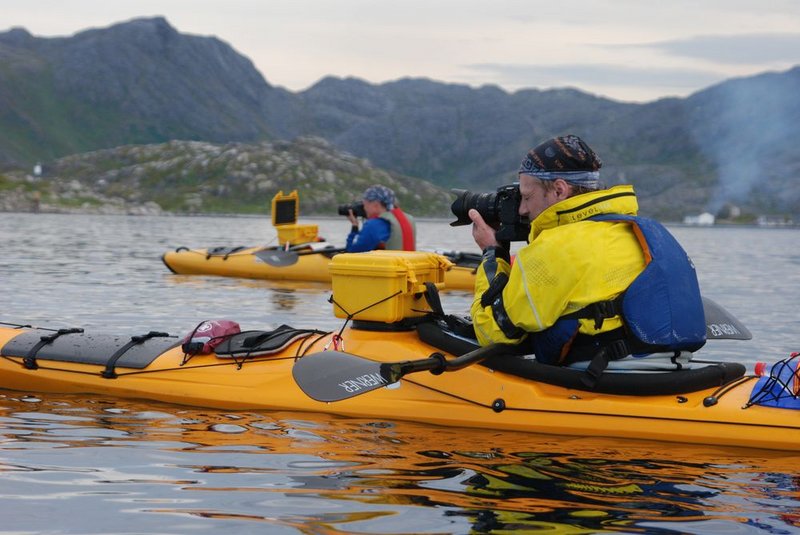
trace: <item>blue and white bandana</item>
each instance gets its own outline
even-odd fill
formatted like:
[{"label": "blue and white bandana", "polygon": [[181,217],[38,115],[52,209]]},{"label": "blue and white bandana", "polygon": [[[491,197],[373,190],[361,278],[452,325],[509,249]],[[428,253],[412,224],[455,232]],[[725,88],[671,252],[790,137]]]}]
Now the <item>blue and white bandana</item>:
[{"label": "blue and white bandana", "polygon": [[527,172],[519,172],[520,175],[528,175],[542,180],[551,181],[560,178],[571,184],[589,189],[598,189],[600,186],[600,175],[599,171],[572,171],[568,172],[548,171],[531,171]]},{"label": "blue and white bandana", "polygon": [[590,147],[576,135],[568,135],[550,139],[530,150],[521,164],[518,173],[535,177],[541,180],[553,180],[561,178],[571,184],[596,190],[600,185],[600,175],[599,170],[602,165],[601,161]]},{"label": "blue and white bandana", "polygon": [[374,185],[369,187],[364,191],[363,200],[372,201],[380,201],[388,210],[392,210],[396,201],[395,194],[390,188],[380,185]]}]

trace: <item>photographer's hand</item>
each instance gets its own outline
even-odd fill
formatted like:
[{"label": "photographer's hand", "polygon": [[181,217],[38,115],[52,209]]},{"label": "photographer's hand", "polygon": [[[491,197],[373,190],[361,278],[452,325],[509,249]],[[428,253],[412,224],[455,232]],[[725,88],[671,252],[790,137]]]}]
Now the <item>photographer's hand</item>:
[{"label": "photographer's hand", "polygon": [[469,209],[468,214],[473,223],[472,234],[475,242],[482,251],[491,246],[500,246],[495,236],[495,229],[486,223],[478,211],[474,209]]},{"label": "photographer's hand", "polygon": [[352,209],[351,208],[348,212],[348,218],[351,223],[351,225],[357,229],[358,227],[358,221],[355,215],[354,214]]}]

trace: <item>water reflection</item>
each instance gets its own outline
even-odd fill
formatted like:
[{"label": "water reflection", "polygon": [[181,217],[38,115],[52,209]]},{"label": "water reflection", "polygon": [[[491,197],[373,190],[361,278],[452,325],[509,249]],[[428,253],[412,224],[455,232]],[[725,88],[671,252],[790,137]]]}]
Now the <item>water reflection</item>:
[{"label": "water reflection", "polygon": [[[636,442],[607,441],[440,428],[312,415],[209,411],[142,402],[0,391],[0,513],[4,532],[91,533],[183,533],[228,527],[239,533],[486,533],[548,531],[559,533],[636,532],[659,533],[798,532],[798,455]],[[182,336],[204,319],[232,318],[245,329],[267,329],[286,323],[298,327],[338,330],[343,320],[332,317],[329,286],[321,284],[170,275],[159,256],[179,246],[204,247],[267,243],[275,237],[268,218],[199,217],[195,218],[0,214],[0,232],[6,245],[0,272],[6,292],[1,320],[52,327],[83,327],[94,332],[140,334],[154,329]],[[708,358],[773,361],[796,349],[795,311],[800,286],[785,283],[798,272],[797,231],[732,228],[675,228],[675,232],[698,268],[703,292],[736,314],[754,333],[753,341],[708,343],[702,354]],[[446,222],[418,221],[421,249],[474,249],[469,227],[450,228]],[[350,225],[334,218],[311,220],[334,244],[342,241]],[[447,312],[464,313],[473,300],[468,292],[444,292],[441,297]]]},{"label": "water reflection", "polygon": [[[748,527],[770,532],[791,532],[798,523],[800,456],[773,452],[553,437],[435,427],[304,414],[224,412],[96,398],[29,396],[0,391],[0,430],[1,512],[16,514],[4,530],[42,531],[58,516],[64,532],[99,532],[111,526],[99,516],[124,515],[136,524],[136,531],[181,532],[214,523],[247,531],[265,523],[285,533],[490,533],[549,530],[560,533],[637,532],[660,533],[732,532]],[[37,517],[43,506],[52,520]]]},{"label": "water reflection", "polygon": [[303,304],[296,294],[295,290],[291,289],[275,289],[270,296],[275,310],[289,312],[294,311],[298,305],[302,305]]},{"label": "water reflection", "polygon": [[223,278],[211,276],[181,275],[169,274],[165,276],[169,285],[180,286],[191,288],[198,292],[211,291],[223,284],[230,289],[230,296],[239,295],[248,295],[247,303],[256,301],[252,298],[262,298],[267,303],[272,304],[268,312],[277,314],[299,310],[303,312],[304,317],[313,316],[314,307],[309,306],[310,303],[325,302],[330,294],[330,285],[317,282]]}]

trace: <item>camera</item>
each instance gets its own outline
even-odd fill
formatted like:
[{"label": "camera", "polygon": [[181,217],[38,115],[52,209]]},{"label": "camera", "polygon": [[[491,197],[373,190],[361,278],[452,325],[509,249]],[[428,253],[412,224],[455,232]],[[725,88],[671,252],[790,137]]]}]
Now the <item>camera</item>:
[{"label": "camera", "polygon": [[362,201],[357,201],[350,204],[346,204],[338,206],[338,214],[344,216],[348,216],[351,209],[355,216],[365,218],[366,214],[363,203]]},{"label": "camera", "polygon": [[449,225],[454,226],[468,225],[472,223],[467,212],[474,207],[488,224],[496,229],[495,237],[499,242],[520,241],[527,241],[530,230],[530,223],[528,219],[520,216],[519,211],[521,196],[518,183],[498,187],[495,192],[481,193],[475,193],[465,190],[456,189],[450,190],[457,195],[451,206],[451,210],[457,219]]}]

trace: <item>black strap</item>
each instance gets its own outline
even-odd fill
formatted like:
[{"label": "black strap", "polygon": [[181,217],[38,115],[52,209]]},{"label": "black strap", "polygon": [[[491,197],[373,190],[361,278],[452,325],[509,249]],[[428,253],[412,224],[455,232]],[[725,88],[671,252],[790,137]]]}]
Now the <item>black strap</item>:
[{"label": "black strap", "polygon": [[446,326],[447,329],[461,336],[473,338],[475,337],[472,321],[470,317],[459,316],[445,313],[441,301],[438,289],[434,283],[430,282],[425,282],[426,290],[424,294],[427,302],[431,309],[431,313],[419,318],[407,318],[403,320],[407,325],[415,326],[425,323],[430,323],[432,318]]},{"label": "black strap", "polygon": [[512,339],[522,338],[526,332],[515,325],[508,316],[503,300],[503,291],[509,280],[508,274],[503,272],[497,272],[497,257],[509,261],[509,254],[506,248],[495,246],[489,246],[483,252],[483,260],[482,264],[485,276],[490,280],[489,287],[481,294],[480,303],[482,307],[491,306],[493,318],[506,337]]},{"label": "black strap", "polygon": [[424,293],[424,296],[433,313],[439,316],[445,316],[438,290],[435,283],[429,281],[424,283],[426,289]]},{"label": "black strap", "polygon": [[594,355],[581,381],[588,389],[593,389],[600,377],[607,367],[610,361],[625,358],[631,353],[629,345],[627,341],[623,339],[618,339],[612,341],[606,342],[602,348]]},{"label": "black strap", "polygon": [[494,320],[505,336],[510,339],[521,339],[527,332],[514,324],[508,315],[508,314],[504,305],[502,293],[493,302],[491,307]]},{"label": "black strap", "polygon": [[61,336],[63,335],[70,334],[83,333],[85,329],[79,328],[63,328],[51,334],[41,336],[39,341],[31,348],[26,356],[23,360],[23,364],[26,369],[35,370],[39,367],[36,361],[36,356],[42,347],[51,343]]},{"label": "black strap", "polygon": [[559,319],[594,319],[594,326],[595,330],[599,330],[603,325],[605,319],[609,319],[613,317],[623,315],[623,293],[614,299],[593,303],[575,312],[564,315]]},{"label": "black strap", "polygon": [[509,279],[508,275],[504,273],[498,273],[491,281],[488,287],[481,296],[481,306],[484,307],[492,305],[496,300],[498,296],[502,295],[502,292],[506,285]]},{"label": "black strap", "polygon": [[109,379],[115,379],[117,376],[115,369],[116,362],[130,349],[135,346],[143,343],[149,339],[156,337],[168,337],[169,333],[161,332],[151,331],[144,335],[136,335],[132,336],[130,341],[121,347],[111,356],[106,365],[106,368],[101,373],[102,377]]},{"label": "black strap", "polygon": [[496,246],[490,246],[482,251],[482,260],[480,265],[483,267],[484,273],[488,280],[493,280],[497,274],[497,259],[500,258],[504,259],[508,263],[510,263],[510,256],[507,248]]}]

